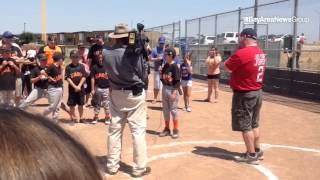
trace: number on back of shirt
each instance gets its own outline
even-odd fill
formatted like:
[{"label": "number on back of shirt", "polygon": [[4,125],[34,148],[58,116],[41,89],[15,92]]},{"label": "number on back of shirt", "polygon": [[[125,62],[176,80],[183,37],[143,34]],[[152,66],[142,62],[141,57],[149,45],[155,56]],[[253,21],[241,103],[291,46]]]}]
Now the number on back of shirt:
[{"label": "number on back of shirt", "polygon": [[255,56],[256,64],[254,65],[258,67],[257,79],[256,82],[262,82],[263,80],[264,69],[266,61],[265,54],[256,54],[256,58]]}]

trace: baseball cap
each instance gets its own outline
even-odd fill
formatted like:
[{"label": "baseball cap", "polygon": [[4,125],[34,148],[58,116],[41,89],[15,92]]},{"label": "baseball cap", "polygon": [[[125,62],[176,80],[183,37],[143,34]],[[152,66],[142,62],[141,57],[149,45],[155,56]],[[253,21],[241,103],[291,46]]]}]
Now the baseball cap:
[{"label": "baseball cap", "polygon": [[160,45],[161,44],[165,44],[165,37],[161,36],[158,41]]},{"label": "baseball cap", "polygon": [[60,60],[63,60],[64,58],[62,54],[62,53],[57,52],[53,54],[53,58],[54,62],[56,62]]},{"label": "baseball cap", "polygon": [[5,31],[2,36],[3,37],[9,39],[13,38],[15,36],[9,31]]},{"label": "baseball cap", "polygon": [[38,53],[37,57],[39,60],[40,61],[47,61],[47,56],[43,53],[39,54]]},{"label": "baseball cap", "polygon": [[78,57],[78,51],[76,50],[72,50],[70,53],[70,57]]},{"label": "baseball cap", "polygon": [[172,55],[174,58],[176,55],[176,50],[172,47],[167,48],[165,49],[165,53],[168,55]]},{"label": "baseball cap", "polygon": [[251,28],[245,28],[245,30],[244,28],[240,34],[240,36],[243,36],[247,38],[257,39],[257,34],[255,30]]}]

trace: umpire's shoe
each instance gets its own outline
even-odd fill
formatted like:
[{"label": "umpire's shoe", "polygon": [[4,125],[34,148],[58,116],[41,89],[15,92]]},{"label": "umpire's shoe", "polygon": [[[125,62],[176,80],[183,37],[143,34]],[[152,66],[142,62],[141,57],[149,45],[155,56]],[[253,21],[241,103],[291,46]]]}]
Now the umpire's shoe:
[{"label": "umpire's shoe", "polygon": [[151,168],[149,167],[144,168],[142,171],[136,171],[136,170],[132,172],[132,177],[137,178],[150,174],[151,170]]}]

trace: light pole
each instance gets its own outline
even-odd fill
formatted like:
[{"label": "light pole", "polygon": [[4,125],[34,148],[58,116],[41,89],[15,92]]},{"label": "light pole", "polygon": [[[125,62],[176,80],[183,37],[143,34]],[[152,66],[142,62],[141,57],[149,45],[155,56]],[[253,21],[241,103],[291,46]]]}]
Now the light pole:
[{"label": "light pole", "polygon": [[26,30],[26,22],[24,22],[24,29],[23,31],[25,34]]},{"label": "light pole", "polygon": [[319,10],[315,10],[315,11],[318,15],[319,17],[319,38],[318,36],[319,39],[318,39],[320,43],[320,12]]}]

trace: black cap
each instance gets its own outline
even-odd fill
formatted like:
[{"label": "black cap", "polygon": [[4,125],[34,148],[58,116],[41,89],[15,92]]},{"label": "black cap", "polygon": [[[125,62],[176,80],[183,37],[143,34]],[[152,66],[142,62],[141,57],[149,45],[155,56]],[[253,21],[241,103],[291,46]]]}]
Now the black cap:
[{"label": "black cap", "polygon": [[257,34],[255,30],[251,28],[245,28],[245,30],[244,28],[240,34],[240,36],[243,36],[247,38],[257,39]]},{"label": "black cap", "polygon": [[168,55],[172,55],[173,57],[173,59],[176,55],[176,52],[174,48],[173,47],[169,47],[165,49],[165,53]]},{"label": "black cap", "polygon": [[78,51],[76,50],[72,50],[70,53],[70,57],[77,56],[78,56]]},{"label": "black cap", "polygon": [[56,51],[53,55],[53,59],[55,63],[56,62],[60,60],[63,60],[64,58],[62,54],[63,53],[57,52]]},{"label": "black cap", "polygon": [[39,60],[40,61],[47,61],[47,56],[43,53],[41,53],[37,55],[37,57]]}]

